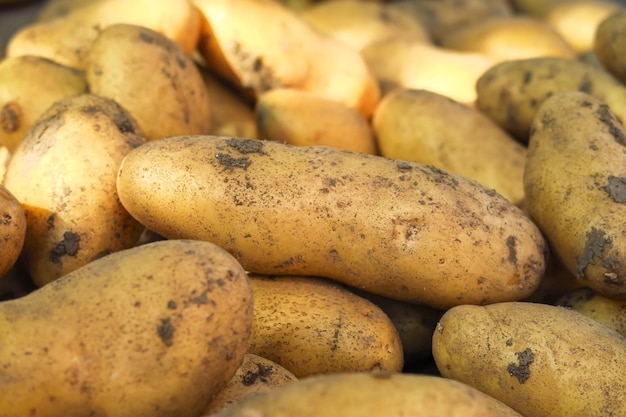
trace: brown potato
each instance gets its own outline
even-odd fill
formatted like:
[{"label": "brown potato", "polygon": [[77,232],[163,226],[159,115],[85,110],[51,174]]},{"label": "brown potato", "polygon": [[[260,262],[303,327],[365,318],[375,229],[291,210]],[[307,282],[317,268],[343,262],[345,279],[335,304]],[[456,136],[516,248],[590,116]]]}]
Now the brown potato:
[{"label": "brown potato", "polygon": [[613,299],[601,295],[587,287],[580,287],[571,290],[561,296],[556,302],[557,305],[563,306],[574,310],[601,323],[626,337],[626,301]]},{"label": "brown potato", "polygon": [[131,247],[139,237],[143,228],[122,206],[116,195],[116,175],[121,161],[130,150],[146,141],[140,129],[130,114],[113,101],[90,93],[59,100],[43,113],[17,148],[8,165],[4,185],[20,201],[26,214],[27,228],[23,251],[31,277],[40,287],[108,253]]},{"label": "brown potato", "polygon": [[518,208],[498,194],[474,181],[427,165],[319,146],[292,146],[271,141],[204,136],[168,138],[149,142],[130,152],[120,168],[117,186],[119,198],[128,211],[144,225],[168,238],[187,237],[211,241],[227,249],[251,272],[273,275],[282,274],[321,276],[391,298],[427,304],[439,308],[465,303],[487,303],[526,297],[537,287],[545,267],[545,241],[539,230]]},{"label": "brown potato", "polygon": [[0,183],[0,279],[11,269],[17,260],[21,253],[24,243],[26,231],[26,218],[25,213],[17,198],[4,186]]},{"label": "brown potato", "polygon": [[114,253],[92,262],[21,298],[0,303],[0,321],[2,370],[0,374],[0,400],[3,416],[151,416],[155,417],[198,416],[212,396],[224,388],[242,362],[245,354],[252,320],[252,292],[245,272],[231,255],[209,242],[168,240],[152,243]]}]

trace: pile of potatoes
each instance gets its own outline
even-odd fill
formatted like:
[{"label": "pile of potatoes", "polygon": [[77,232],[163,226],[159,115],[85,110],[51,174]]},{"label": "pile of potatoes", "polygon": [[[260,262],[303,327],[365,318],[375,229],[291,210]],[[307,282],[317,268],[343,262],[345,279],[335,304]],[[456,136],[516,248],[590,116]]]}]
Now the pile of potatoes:
[{"label": "pile of potatoes", "polygon": [[626,415],[626,53],[626,4],[616,0],[132,0],[49,0],[42,3],[35,20],[13,33],[0,58],[0,417],[115,417],[452,416],[593,417]]}]

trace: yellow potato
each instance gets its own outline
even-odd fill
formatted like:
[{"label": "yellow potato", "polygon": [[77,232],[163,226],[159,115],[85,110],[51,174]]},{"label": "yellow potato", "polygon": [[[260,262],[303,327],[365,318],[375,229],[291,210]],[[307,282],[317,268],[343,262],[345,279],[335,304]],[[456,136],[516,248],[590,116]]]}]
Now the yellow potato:
[{"label": "yellow potato", "polygon": [[626,299],[626,203],[626,165],[622,162],[626,156],[626,134],[621,123],[605,103],[585,93],[577,92],[564,92],[555,94],[541,104],[532,126],[524,179],[527,212],[543,232],[550,244],[552,252],[562,260],[565,267],[585,285],[608,297]]},{"label": "yellow potato", "polygon": [[39,118],[17,148],[8,165],[4,185],[21,202],[27,218],[27,229],[23,251],[32,278],[40,287],[102,255],[132,246],[140,235],[143,227],[123,208],[116,195],[116,177],[119,166],[126,153],[146,141],[140,129],[128,112],[111,100],[91,94],[84,94],[57,101]]},{"label": "yellow potato", "polygon": [[485,115],[476,109],[454,101],[445,96],[426,90],[398,89],[384,96],[376,110],[372,121],[381,156],[407,160],[433,165],[441,169],[476,180],[487,187],[492,188],[517,206],[521,205],[524,199],[523,178],[526,150],[524,146],[513,138],[499,126]]},{"label": "yellow potato", "polygon": [[613,299],[601,295],[587,287],[580,287],[571,290],[561,296],[556,302],[556,304],[572,309],[605,325],[626,337],[626,301]]},{"label": "yellow potato", "polygon": [[607,103],[622,120],[626,120],[626,87],[605,71],[594,66],[578,60],[558,57],[540,57],[527,59],[513,60],[499,63],[485,71],[478,80],[476,86],[476,106],[520,141],[527,142],[531,124],[540,105],[546,98],[555,93],[565,91],[578,91],[585,92]]},{"label": "yellow potato", "polygon": [[90,92],[99,95],[113,99],[127,110],[135,118],[148,140],[171,136],[209,133],[211,119],[208,93],[201,75],[192,58],[177,44],[160,33],[140,26],[127,24],[113,24],[102,30],[92,44],[87,57],[86,74]]},{"label": "yellow potato", "polygon": [[190,237],[212,241],[232,252],[248,271],[271,275],[282,274],[321,276],[388,297],[442,308],[465,303],[485,303],[524,298],[536,289],[545,268],[545,241],[538,229],[520,210],[501,196],[473,181],[427,165],[319,146],[292,146],[271,141],[204,136],[166,138],[146,143],[130,152],[120,168],[117,189],[120,200],[127,210],[144,225],[168,238]]},{"label": "yellow potato", "polygon": [[598,60],[608,71],[619,79],[623,84],[626,80],[626,59],[624,55],[624,50],[626,47],[626,10],[621,10],[606,17],[597,27],[594,40],[593,49]]},{"label": "yellow potato", "polygon": [[339,102],[324,97],[300,90],[276,88],[260,95],[256,103],[255,112],[259,138],[272,140],[298,146],[310,146],[319,145],[332,147],[371,154],[376,154],[377,150],[374,132],[369,122],[361,113]]},{"label": "yellow potato", "polygon": [[588,317],[566,308],[544,304],[523,302],[507,302],[481,306],[462,305],[448,310],[442,317],[433,336],[433,354],[441,375],[467,384],[503,402],[525,417],[597,417],[626,415],[626,377],[623,371],[626,366],[626,338]]},{"label": "yellow potato", "polygon": [[0,146],[4,146],[12,153],[40,115],[55,102],[63,98],[85,93],[87,89],[85,74],[72,68],[61,65],[44,58],[33,56],[23,56],[19,57],[6,58],[0,62]]},{"label": "yellow potato", "polygon": [[17,198],[4,186],[0,183],[0,279],[12,268],[21,253],[24,243],[26,231],[26,218],[25,213]]},{"label": "yellow potato", "polygon": [[294,11],[274,0],[192,0],[203,17],[202,35],[199,44],[199,51],[210,67],[219,74],[229,80],[255,98],[262,92],[279,87],[299,89],[316,93],[342,103],[359,111],[366,117],[370,116],[380,96],[380,91],[375,79],[358,51],[330,36],[317,31]]},{"label": "yellow potato", "polygon": [[273,361],[251,353],[246,353],[241,364],[227,385],[216,394],[205,408],[202,414],[207,416],[234,405],[248,397],[272,390],[278,387],[298,380],[296,376],[286,369]]},{"label": "yellow potato", "polygon": [[41,22],[49,21],[58,18],[63,17],[82,7],[86,6],[94,2],[94,0],[47,0],[42,4],[36,17],[36,21]]},{"label": "yellow potato", "polygon": [[21,298],[0,303],[0,356],[2,360],[0,395],[3,416],[151,416],[155,417],[198,416],[213,395],[224,388],[242,362],[249,338],[252,319],[252,292],[244,270],[227,252],[207,242],[170,240],[152,243],[118,252],[92,262]]},{"label": "yellow potato", "polygon": [[469,386],[456,381],[429,375],[407,374],[380,372],[328,374],[305,378],[243,401],[234,406],[214,415],[214,417],[290,417],[294,416],[309,417],[358,417],[370,415],[381,417],[520,417],[518,413],[494,399]]},{"label": "yellow potato", "polygon": [[269,276],[250,274],[254,297],[254,318],[249,352],[271,360],[286,368],[299,378],[316,374],[372,370],[401,371],[403,364],[402,344],[397,331],[388,316],[373,303],[352,293],[338,284],[321,278],[299,276]]}]

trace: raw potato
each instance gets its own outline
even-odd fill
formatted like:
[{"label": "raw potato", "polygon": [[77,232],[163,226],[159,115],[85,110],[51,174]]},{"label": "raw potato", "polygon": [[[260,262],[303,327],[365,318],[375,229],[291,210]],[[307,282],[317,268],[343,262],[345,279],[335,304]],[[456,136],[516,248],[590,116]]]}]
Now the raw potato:
[{"label": "raw potato", "polygon": [[209,134],[211,118],[208,93],[202,77],[192,58],[178,45],[159,33],[140,26],[125,24],[115,24],[103,29],[93,43],[87,57],[88,64],[86,73],[90,92],[113,99],[133,115],[148,140],[171,136],[202,134]]},{"label": "raw potato", "polygon": [[330,36],[317,31],[295,12],[275,0],[192,0],[203,17],[202,35],[199,44],[200,53],[212,69],[244,90],[254,98],[263,92],[280,87],[299,89],[312,92],[340,102],[359,111],[367,118],[371,115],[380,97],[379,85],[358,51]]},{"label": "raw potato", "polygon": [[598,417],[626,415],[626,377],[623,371],[626,366],[626,339],[598,322],[577,312],[561,307],[544,304],[520,302],[506,302],[483,306],[462,305],[450,309],[443,315],[433,336],[433,353],[437,367],[443,376],[465,383],[503,402],[525,417]]},{"label": "raw potato", "polygon": [[43,112],[55,102],[64,98],[84,93],[88,90],[85,74],[72,68],[61,65],[44,58],[33,56],[23,56],[19,57],[7,58],[0,61],[0,146],[5,146],[12,153],[31,127]]},{"label": "raw potato", "polygon": [[611,73],[624,83],[626,80],[626,60],[624,52],[626,45],[626,9],[610,15],[599,24],[594,41],[593,50],[599,62]]},{"label": "raw potato", "polygon": [[532,126],[524,179],[527,213],[541,229],[550,244],[552,252],[562,260],[567,269],[583,283],[603,295],[613,298],[626,299],[626,179],[626,134],[621,123],[605,103],[585,93],[577,92],[564,92],[555,94],[541,104]]},{"label": "raw potato", "polygon": [[26,217],[23,209],[16,197],[4,186],[0,183],[0,280],[13,266],[17,260],[22,250],[24,244],[26,229]]},{"label": "raw potato", "polygon": [[566,293],[555,302],[559,305],[570,308],[597,321],[614,330],[626,338],[626,301],[612,299],[601,295],[586,287],[581,287],[572,290]]},{"label": "raw potato", "polygon": [[231,406],[251,396],[270,391],[278,387],[298,380],[296,376],[283,367],[272,361],[254,354],[247,353],[244,358],[242,363],[226,386],[215,395],[204,410],[202,415],[206,416]]},{"label": "raw potato", "polygon": [[199,415],[211,397],[225,386],[242,362],[246,351],[252,319],[252,293],[245,271],[227,252],[207,242],[170,240],[152,243],[115,253],[95,261],[21,298],[0,303],[0,359],[0,400],[2,417],[35,415],[48,417],[113,416],[191,417]]},{"label": "raw potato", "polygon": [[369,301],[352,293],[338,284],[321,278],[298,276],[265,276],[251,273],[250,278],[254,296],[254,318],[249,352],[271,360],[286,368],[299,378],[316,374],[374,370],[401,371],[403,364],[403,354],[401,341],[394,325],[381,309]]},{"label": "raw potato", "polygon": [[445,96],[426,90],[397,89],[383,97],[373,116],[373,125],[381,155],[385,157],[408,160],[433,165],[441,169],[476,180],[485,186],[494,189],[514,204],[520,206],[524,201],[523,179],[526,149],[493,121],[476,109],[454,101]]},{"label": "raw potato", "polygon": [[132,149],[144,143],[145,139],[131,115],[114,101],[90,93],[59,100],[43,113],[17,148],[8,165],[4,185],[22,203],[27,219],[27,229],[23,251],[30,275],[37,285],[42,286],[108,253],[131,247],[139,237],[143,228],[122,206],[116,195],[116,174],[123,158]]},{"label": "raw potato", "polygon": [[539,230],[524,213],[501,196],[473,181],[423,164],[325,147],[292,146],[270,141],[204,136],[167,138],[149,142],[128,154],[120,169],[117,188],[121,202],[132,215],[149,228],[168,238],[187,237],[211,241],[232,252],[248,271],[271,275],[290,274],[327,277],[370,292],[402,300],[427,304],[439,308],[466,303],[487,303],[520,299],[529,295],[537,287],[545,267],[545,241]]},{"label": "raw potato", "polygon": [[293,145],[304,146],[322,145],[371,154],[378,153],[373,130],[368,120],[356,110],[336,101],[307,92],[298,90],[277,88],[261,94],[257,100],[255,112],[258,131],[260,139],[268,139]]},{"label": "raw potato", "polygon": [[36,17],[36,22],[43,22],[66,16],[67,15],[82,7],[86,6],[94,2],[94,0],[47,0],[42,5]]},{"label": "raw potato", "polygon": [[555,57],[540,57],[528,59],[514,60],[500,63],[487,70],[478,80],[476,86],[477,95],[476,106],[520,141],[527,143],[531,124],[540,105],[548,97],[555,93],[565,91],[578,91],[585,92],[607,103],[621,120],[626,120],[626,87],[605,71],[596,66],[572,59]]},{"label": "raw potato", "polygon": [[214,417],[290,417],[294,416],[309,417],[358,417],[372,415],[384,417],[521,417],[520,415],[496,400],[467,385],[437,376],[380,372],[369,372],[365,373],[347,373],[322,375],[306,378],[243,401],[232,407],[214,415]]}]

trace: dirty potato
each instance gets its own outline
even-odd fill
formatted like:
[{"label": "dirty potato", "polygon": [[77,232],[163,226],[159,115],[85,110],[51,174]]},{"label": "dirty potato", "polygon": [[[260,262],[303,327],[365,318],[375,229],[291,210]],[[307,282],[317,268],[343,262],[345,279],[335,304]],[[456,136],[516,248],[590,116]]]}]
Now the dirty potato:
[{"label": "dirty potato", "polygon": [[601,323],[626,337],[626,301],[609,298],[599,294],[587,287],[580,287],[571,290],[562,295],[556,302],[556,304],[572,309]]},{"label": "dirty potato", "polygon": [[4,186],[0,183],[0,279],[11,269],[19,257],[21,253],[24,243],[26,231],[26,217],[23,209],[16,197]]}]

